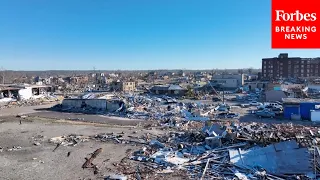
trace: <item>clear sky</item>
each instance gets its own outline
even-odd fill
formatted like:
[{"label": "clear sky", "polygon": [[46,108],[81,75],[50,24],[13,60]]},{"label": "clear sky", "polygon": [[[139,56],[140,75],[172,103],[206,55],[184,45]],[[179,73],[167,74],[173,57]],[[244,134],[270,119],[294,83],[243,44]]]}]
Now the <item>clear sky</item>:
[{"label": "clear sky", "polygon": [[320,50],[272,50],[270,39],[271,33],[270,0],[0,0],[0,66],[6,69],[25,70],[72,69],[76,70],[106,69],[110,70],[123,69],[207,69],[220,68],[227,69],[236,68],[261,67],[261,57],[275,57],[281,52],[288,52],[289,56],[320,57]]}]

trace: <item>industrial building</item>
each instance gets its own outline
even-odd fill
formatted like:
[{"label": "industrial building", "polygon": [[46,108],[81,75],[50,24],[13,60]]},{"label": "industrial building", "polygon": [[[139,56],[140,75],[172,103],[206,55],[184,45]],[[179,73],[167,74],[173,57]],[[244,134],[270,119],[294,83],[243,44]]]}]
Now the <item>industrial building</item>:
[{"label": "industrial building", "polygon": [[290,78],[305,77],[313,77],[320,76],[320,69],[319,71],[320,63],[320,57],[314,58],[289,57],[287,53],[281,53],[278,57],[270,58],[263,58],[262,61],[262,78],[271,80],[272,79]]},{"label": "industrial building", "polygon": [[215,84],[219,84],[223,86],[221,87],[228,88],[237,88],[244,85],[244,75],[242,74],[223,74],[219,75],[213,75],[213,76],[210,83],[213,85]]},{"label": "industrial building", "polygon": [[316,101],[312,99],[306,99],[288,98],[284,98],[283,101],[284,118],[288,119],[297,120],[303,120],[320,121],[320,101]]}]

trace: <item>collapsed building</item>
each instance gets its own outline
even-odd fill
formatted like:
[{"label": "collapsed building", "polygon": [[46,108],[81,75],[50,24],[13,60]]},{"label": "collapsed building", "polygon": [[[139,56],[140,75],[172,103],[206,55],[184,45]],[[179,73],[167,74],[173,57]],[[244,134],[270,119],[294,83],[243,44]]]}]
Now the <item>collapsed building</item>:
[{"label": "collapsed building", "polygon": [[178,85],[174,85],[170,84],[172,85],[156,85],[151,88],[150,91],[155,94],[160,95],[168,95],[181,96],[185,95],[185,94],[187,91],[188,90]]},{"label": "collapsed building", "polygon": [[35,85],[24,84],[20,85],[8,85],[0,87],[0,99],[2,99],[2,101],[19,100],[27,100],[33,98],[35,99],[43,97],[45,95],[54,91],[53,87],[45,85]]},{"label": "collapsed building", "polygon": [[[119,99],[93,99],[73,98],[67,98],[62,101],[61,105],[59,105],[60,110],[64,111],[81,112],[87,113],[90,114],[96,114],[108,112],[123,111],[125,107],[125,104],[123,100]],[[56,108],[58,107],[53,107]]]}]

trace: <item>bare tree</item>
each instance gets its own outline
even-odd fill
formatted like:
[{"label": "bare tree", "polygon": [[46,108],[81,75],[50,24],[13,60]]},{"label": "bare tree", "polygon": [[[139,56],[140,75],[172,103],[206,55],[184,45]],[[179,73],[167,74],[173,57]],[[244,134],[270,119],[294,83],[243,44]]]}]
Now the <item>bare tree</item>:
[{"label": "bare tree", "polygon": [[5,70],[2,66],[1,69],[2,73],[1,74],[2,84],[5,84]]}]

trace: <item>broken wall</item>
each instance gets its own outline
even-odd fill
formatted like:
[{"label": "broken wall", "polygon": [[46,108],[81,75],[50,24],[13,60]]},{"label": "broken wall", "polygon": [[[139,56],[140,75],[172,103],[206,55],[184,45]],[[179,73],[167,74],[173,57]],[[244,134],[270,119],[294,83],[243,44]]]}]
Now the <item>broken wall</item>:
[{"label": "broken wall", "polygon": [[64,108],[71,107],[78,108],[82,108],[84,104],[87,106],[94,108],[106,110],[107,104],[107,100],[105,99],[64,99],[62,102],[62,107]]},{"label": "broken wall", "polygon": [[20,89],[18,92],[19,95],[21,100],[25,100],[29,99],[33,96],[32,92],[32,88],[31,87],[27,87],[24,89]]},{"label": "broken wall", "polygon": [[121,107],[121,101],[107,101],[106,106],[106,110],[112,112],[116,111],[117,110]]}]

